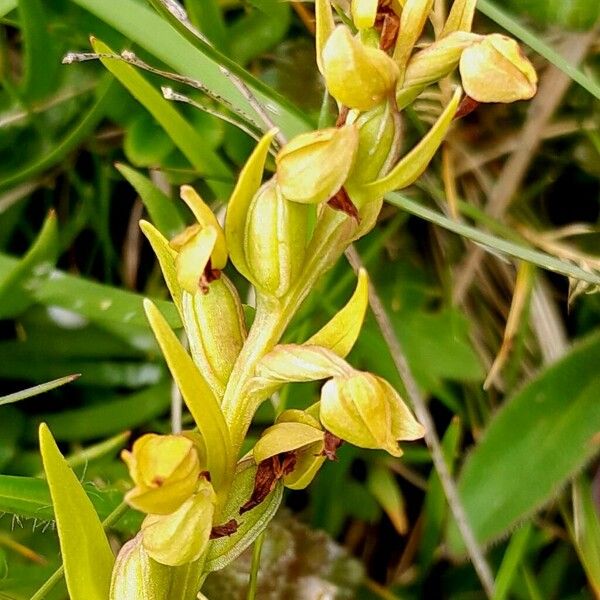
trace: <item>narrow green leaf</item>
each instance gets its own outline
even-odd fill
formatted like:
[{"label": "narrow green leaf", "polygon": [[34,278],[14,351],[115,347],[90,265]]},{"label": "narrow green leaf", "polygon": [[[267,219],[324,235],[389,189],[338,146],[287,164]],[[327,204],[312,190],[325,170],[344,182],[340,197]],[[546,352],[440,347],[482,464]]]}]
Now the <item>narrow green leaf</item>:
[{"label": "narrow green leaf", "polygon": [[[32,295],[36,301],[46,306],[55,306],[69,310],[85,317],[96,323],[116,325],[136,325],[147,329],[148,325],[143,309],[143,297],[134,293],[67,274],[58,270],[53,270],[48,278],[38,285],[33,286]],[[171,326],[178,327],[180,323],[175,306],[170,302],[158,299],[157,304]],[[0,253],[0,278],[5,279],[20,262],[16,259]]]},{"label": "narrow green leaf", "polygon": [[144,303],[147,316],[171,372],[204,440],[207,454],[207,466],[217,493],[231,478],[232,451],[228,428],[216,398],[200,372],[162,315],[153,303],[146,299]]},{"label": "narrow green leaf", "polygon": [[107,109],[113,100],[117,85],[111,77],[101,80],[98,89],[98,98],[91,108],[87,111],[79,122],[58,142],[48,151],[46,151],[40,156],[25,164],[20,164],[18,170],[0,181],[0,189],[7,189],[34,178],[43,172],[59,163],[86,138],[92,133],[100,121],[104,118]]},{"label": "narrow green leaf", "polygon": [[148,178],[129,166],[122,164],[115,164],[116,168],[135,189],[148,211],[153,222],[158,230],[168,239],[169,239],[180,233],[185,226],[185,222],[180,215],[173,201]]},{"label": "narrow green leaf", "polygon": [[477,8],[483,13],[533,49],[566,74],[574,81],[598,99],[600,99],[600,85],[586,75],[579,69],[567,61],[557,52],[537,35],[518,23],[517,20],[506,12],[498,8],[494,3],[489,0],[478,0]]},{"label": "narrow green leaf", "polygon": [[186,0],[185,4],[190,21],[211,41],[214,46],[222,52],[227,53],[229,42],[226,24],[218,0]]},{"label": "narrow green leaf", "polygon": [[101,522],[83,488],[60,452],[47,426],[42,424],[39,431],[41,453],[53,503],[65,572],[65,576],[71,600],[106,600],[109,592],[114,557]]},{"label": "narrow green leaf", "polygon": [[18,4],[21,29],[25,46],[24,57],[24,75],[21,87],[21,92],[28,101],[39,100],[51,92],[56,87],[57,75],[60,64],[53,39],[49,32],[48,17],[45,12],[44,3],[40,0],[19,0]]},{"label": "narrow green leaf", "polygon": [[382,465],[370,465],[367,480],[366,487],[386,513],[394,526],[398,534],[402,535],[406,534],[408,527],[407,517],[405,512],[403,496],[398,482],[390,470],[386,467]]},{"label": "narrow green leaf", "polygon": [[[279,126],[286,136],[291,137],[308,129],[309,125],[304,115],[295,107],[264,83],[255,78],[234,62],[206,43],[199,39],[166,10],[161,17],[145,6],[134,0],[72,0],[121,33],[127,38],[173,69],[177,73],[194,78],[207,86],[213,96],[219,97],[227,104],[233,105],[234,109],[250,117],[253,122],[261,121],[249,102],[229,78],[225,77],[220,69],[221,65],[242,79],[256,93],[260,102],[265,105],[275,124]],[[177,31],[172,28],[178,26]]]},{"label": "narrow green leaf", "polygon": [[[154,117],[192,165],[199,173],[227,179],[231,179],[231,173],[225,164],[215,152],[209,150],[196,130],[140,73],[132,66],[118,59],[102,58],[102,63]],[[111,48],[99,40],[92,38],[91,42],[95,52],[103,54],[115,54]],[[228,195],[229,186],[218,182],[212,182],[212,186],[215,191],[224,195]]]},{"label": "narrow green leaf", "polygon": [[[556,496],[571,477],[598,452],[598,442],[593,440],[600,428],[600,380],[597,375],[600,362],[600,332],[577,345],[562,359],[538,375],[500,408],[467,461],[458,481],[459,493],[476,538],[481,544],[487,544],[505,535],[514,526]],[[449,548],[455,553],[464,552],[464,545],[455,523],[451,523],[448,533]]]},{"label": "narrow green leaf", "polygon": [[222,569],[240,555],[258,536],[266,527],[275,514],[281,502],[283,494],[283,485],[277,484],[274,490],[259,505],[240,516],[239,509],[250,497],[254,488],[256,470],[257,468],[252,461],[244,461],[238,465],[231,492],[228,497],[227,502],[220,516],[221,521],[225,523],[232,518],[238,522],[238,529],[234,534],[211,541],[208,550],[204,566],[204,573]]},{"label": "narrow green leaf", "polygon": [[568,522],[569,531],[587,575],[596,596],[600,596],[600,519],[594,497],[592,486],[586,476],[582,475],[573,484],[573,522]]},{"label": "narrow green leaf", "polygon": [[511,587],[519,569],[523,563],[529,539],[532,529],[531,524],[527,523],[511,536],[511,540],[507,548],[496,577],[496,585],[494,593],[493,600],[504,600],[511,597],[510,593]]},{"label": "narrow green leaf", "polygon": [[18,262],[16,266],[0,279],[0,318],[10,318],[22,313],[33,303],[33,293],[48,280],[51,274],[59,254],[59,239],[55,212],[50,212],[39,235],[25,256]]},{"label": "narrow green leaf", "polygon": [[550,255],[504,239],[499,238],[473,227],[448,218],[438,212],[428,208],[398,193],[391,193],[385,196],[388,202],[414,215],[429,221],[457,234],[472,240],[490,249],[534,264],[542,268],[552,271],[583,281],[594,284],[600,284],[600,274],[586,271],[575,265]]},{"label": "narrow green leaf", "polygon": [[30,433],[40,421],[47,422],[54,433],[55,438],[61,441],[84,441],[101,438],[135,428],[165,413],[170,405],[170,385],[166,382],[148,388],[136,393],[120,396],[89,406],[45,414],[38,415],[29,429]]},{"label": "narrow green leaf", "polygon": [[0,397],[0,406],[20,401],[46,392],[71,382],[78,378],[81,374],[73,374],[41,384],[10,394]]}]

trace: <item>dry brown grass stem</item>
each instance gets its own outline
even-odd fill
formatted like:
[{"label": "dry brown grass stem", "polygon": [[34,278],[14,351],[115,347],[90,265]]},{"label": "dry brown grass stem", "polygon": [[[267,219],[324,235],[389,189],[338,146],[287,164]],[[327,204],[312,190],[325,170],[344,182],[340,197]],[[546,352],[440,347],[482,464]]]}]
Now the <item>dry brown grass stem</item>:
[{"label": "dry brown grass stem", "polygon": [[[474,535],[458,493],[455,481],[450,473],[444,458],[440,441],[435,428],[435,424],[423,396],[420,391],[410,369],[402,346],[394,330],[386,310],[380,297],[372,283],[369,287],[369,302],[372,310],[405,388],[410,402],[418,419],[423,425],[425,429],[425,440],[431,452],[433,463],[438,474],[450,508],[466,546],[468,554],[478,575],[487,596],[492,599],[494,592],[494,580],[492,572],[483,552]],[[346,252],[346,256],[352,266],[356,271],[364,265],[355,247],[350,246]]]}]

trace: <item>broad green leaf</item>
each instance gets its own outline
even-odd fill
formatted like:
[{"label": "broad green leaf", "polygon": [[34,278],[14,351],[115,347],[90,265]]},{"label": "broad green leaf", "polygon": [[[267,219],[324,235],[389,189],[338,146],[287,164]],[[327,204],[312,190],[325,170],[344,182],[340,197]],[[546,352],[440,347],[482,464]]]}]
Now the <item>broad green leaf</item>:
[{"label": "broad green leaf", "polygon": [[589,0],[507,0],[506,5],[521,14],[525,14],[532,17],[543,25],[557,25],[570,29],[589,29],[600,19],[600,4]]},{"label": "broad green leaf", "polygon": [[[49,278],[44,274],[31,286],[33,298],[38,302],[47,306],[58,306],[83,316],[96,323],[135,325],[148,328],[142,305],[143,296],[107,285],[94,282],[56,270],[52,270]],[[171,302],[158,300],[157,304],[166,316],[170,325],[174,327],[181,325],[175,308]],[[19,264],[18,260],[0,253],[0,277],[7,278],[14,268]]]},{"label": "broad green leaf", "polygon": [[147,316],[173,377],[177,384],[203,438],[207,454],[207,464],[217,494],[231,478],[232,449],[227,426],[217,399],[194,363],[162,315],[153,303],[146,299],[144,303]]},{"label": "broad green leaf", "polygon": [[118,170],[136,190],[149,213],[152,220],[158,230],[168,239],[173,237],[182,231],[185,226],[185,222],[180,215],[173,201],[148,178],[129,166],[122,164],[115,164]]},{"label": "broad green leaf", "polygon": [[266,108],[273,121],[289,138],[308,129],[309,125],[305,116],[295,107],[268,86],[251,75],[237,64],[197,37],[165,9],[162,18],[143,4],[132,0],[72,0],[124,35],[128,39],[151,54],[179,74],[191,77],[203,83],[213,96],[260,124],[260,119],[248,100],[227,76],[222,75],[221,66],[242,79],[256,94],[258,99]]},{"label": "broad green leaf", "polygon": [[29,436],[33,437],[32,428],[41,421],[48,423],[54,433],[54,437],[61,441],[86,441],[105,437],[138,427],[166,413],[170,404],[171,393],[169,384],[165,382],[132,394],[124,395],[85,407],[38,415],[29,429]]},{"label": "broad green leaf", "polygon": [[[202,174],[228,179],[231,175],[228,168],[216,153],[208,149],[197,131],[189,122],[185,120],[169,101],[132,66],[118,59],[102,58],[102,63],[154,117],[196,170]],[[96,52],[104,54],[114,54],[111,48],[99,40],[92,38],[91,43]],[[217,193],[226,196],[230,186],[214,181],[211,185]]]},{"label": "broad green leaf", "polygon": [[0,318],[8,318],[13,317],[25,311],[29,305],[33,303],[33,296],[36,290],[50,277],[59,254],[59,245],[58,232],[55,213],[51,212],[47,218],[42,229],[37,238],[25,256],[18,262],[16,266],[0,277]]},{"label": "broad green leaf", "polygon": [[79,377],[79,374],[74,374],[57,379],[10,394],[0,397],[0,406],[11,403],[17,402],[46,392],[71,382]]},{"label": "broad green leaf", "polygon": [[60,452],[47,426],[42,424],[39,431],[40,439],[40,449],[53,503],[65,572],[65,576],[71,600],[106,600],[109,592],[114,557],[101,522],[92,504],[78,480]]},{"label": "broad green leaf", "polygon": [[[488,544],[503,536],[513,527],[556,496],[571,477],[598,452],[598,442],[594,439],[600,429],[600,380],[597,375],[600,362],[600,332],[574,347],[564,358],[539,374],[500,408],[466,462],[458,483],[459,493],[476,538],[481,544]],[[455,553],[464,552],[464,546],[455,523],[451,523],[448,533],[449,548]]]},{"label": "broad green leaf", "polygon": [[476,228],[448,218],[436,211],[430,209],[398,193],[391,193],[386,195],[387,202],[417,216],[482,245],[483,247],[532,263],[542,268],[562,274],[572,278],[594,284],[600,284],[600,273],[587,271],[571,263],[531,248],[487,233]]},{"label": "broad green leaf", "polygon": [[232,561],[246,549],[266,527],[275,514],[281,502],[283,491],[283,485],[277,484],[275,488],[264,501],[254,508],[240,516],[239,508],[249,500],[253,490],[256,468],[252,461],[244,461],[238,465],[231,492],[228,497],[226,505],[220,514],[220,521],[224,523],[234,518],[238,524],[238,529],[233,535],[211,540],[204,565],[204,572],[220,570]]},{"label": "broad green leaf", "polygon": [[308,340],[306,344],[326,347],[342,357],[347,356],[359,336],[368,303],[368,277],[365,269],[360,269],[358,276],[358,282],[354,293],[346,305],[322,328]]}]

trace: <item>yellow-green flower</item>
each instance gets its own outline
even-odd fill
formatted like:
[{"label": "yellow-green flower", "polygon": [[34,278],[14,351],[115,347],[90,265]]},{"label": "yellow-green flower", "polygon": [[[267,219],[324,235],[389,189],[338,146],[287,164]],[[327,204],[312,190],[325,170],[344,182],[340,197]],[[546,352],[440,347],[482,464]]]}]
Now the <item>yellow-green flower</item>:
[{"label": "yellow-green flower", "polygon": [[299,135],[284,146],[277,156],[277,179],[283,195],[287,200],[309,204],[317,204],[329,200],[343,185],[353,165],[358,143],[358,130],[353,124],[338,128],[330,128]]},{"label": "yellow-green flower", "polygon": [[308,486],[326,459],[324,443],[326,434],[323,430],[318,420],[305,411],[295,410],[287,410],[280,415],[274,425],[265,430],[253,449],[253,457],[257,464],[274,456],[293,452],[295,456],[295,463],[292,472],[284,476],[283,481],[285,486],[291,489],[303,489]]},{"label": "yellow-green flower", "polygon": [[125,499],[130,506],[145,513],[160,515],[171,513],[181,506],[196,490],[200,474],[202,470],[197,449],[193,442],[183,435],[165,435],[147,434],[135,441],[131,452],[124,450],[121,455],[136,486],[126,494]]},{"label": "yellow-green flower", "polygon": [[363,45],[360,40],[354,37],[346,26],[337,26],[323,47],[322,60],[323,73],[327,88],[332,96],[343,105],[363,111],[369,110],[382,103],[395,85],[400,72],[394,60],[381,50]]},{"label": "yellow-green flower", "polygon": [[203,478],[199,482],[197,491],[172,513],[167,515],[148,515],[142,525],[142,535],[143,547],[150,557],[162,564],[172,566],[179,566],[199,559],[207,548],[213,524],[213,519],[216,500],[216,495],[210,482]]},{"label": "yellow-green flower", "polygon": [[196,217],[197,223],[187,228],[180,234],[171,240],[170,245],[177,253],[175,260],[178,282],[181,287],[192,294],[205,286],[211,279],[211,274],[206,278],[205,271],[210,262],[210,269],[220,270],[224,268],[227,262],[228,255],[224,233],[214,214],[193,189],[189,186],[181,186],[181,197],[190,208]]},{"label": "yellow-green flower", "polygon": [[374,26],[377,14],[378,4],[379,4],[378,0],[352,0],[351,9],[352,18],[355,25],[358,29],[367,29]]},{"label": "yellow-green flower", "polygon": [[459,67],[465,92],[472,98],[479,102],[501,102],[506,103],[529,99],[535,95],[537,88],[537,74],[529,60],[525,57],[516,41],[501,34],[493,34],[484,37],[481,41],[474,43],[463,51],[460,60]]},{"label": "yellow-green flower", "polygon": [[341,439],[359,447],[385,450],[394,456],[401,456],[402,452],[398,444],[398,440],[415,440],[424,436],[424,429],[416,420],[400,396],[387,381],[370,373],[355,371],[347,375],[334,377],[323,385],[321,394],[320,419],[325,428]]}]

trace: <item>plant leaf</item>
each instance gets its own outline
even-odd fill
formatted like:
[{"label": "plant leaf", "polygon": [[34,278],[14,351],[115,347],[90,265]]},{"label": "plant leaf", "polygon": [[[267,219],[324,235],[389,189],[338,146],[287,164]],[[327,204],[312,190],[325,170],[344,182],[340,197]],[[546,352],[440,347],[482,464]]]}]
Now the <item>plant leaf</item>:
[{"label": "plant leaf", "polygon": [[391,193],[386,195],[387,202],[405,210],[410,213],[476,242],[491,250],[530,262],[542,268],[549,270],[583,281],[594,284],[600,284],[600,274],[586,271],[575,265],[545,253],[487,233],[473,227],[448,218],[443,215],[420,204],[398,193]]},{"label": "plant leaf", "polygon": [[0,397],[0,406],[7,404],[16,402],[41,394],[71,382],[79,377],[79,374],[73,374],[41,384],[10,394]]},{"label": "plant leaf", "polygon": [[207,466],[217,493],[231,477],[232,449],[227,426],[217,399],[192,360],[179,341],[160,312],[152,302],[145,300],[144,305],[148,319],[174,378],[203,438],[207,454]]},{"label": "plant leaf", "polygon": [[[208,149],[194,127],[187,121],[181,115],[134,67],[118,59],[106,58],[100,58],[103,64],[154,117],[196,170],[203,175],[210,175],[230,179],[231,175],[228,168],[215,152]],[[102,54],[114,54],[111,48],[99,40],[92,38],[91,43],[95,52]],[[209,183],[217,193],[228,195],[229,186],[218,182]]]},{"label": "plant leaf", "polygon": [[[481,440],[471,453],[459,478],[458,489],[476,539],[483,544],[488,544],[504,535],[519,522],[553,498],[573,475],[587,463],[598,450],[598,443],[593,440],[600,428],[600,381],[597,375],[600,362],[600,333],[596,333],[573,348],[564,358],[541,373],[502,406],[491,422]],[[449,548],[455,553],[464,552],[464,545],[455,523],[451,522],[448,534]]]},{"label": "plant leaf", "polygon": [[59,242],[56,216],[54,212],[50,212],[39,235],[24,257],[0,280],[0,318],[10,318],[22,313],[34,302],[33,294],[36,289],[44,284],[51,274],[59,253]]},{"label": "plant leaf", "polygon": [[185,222],[180,215],[173,201],[149,179],[136,170],[124,164],[115,164],[116,168],[135,189],[148,211],[153,222],[158,230],[168,239],[173,237],[182,231],[185,226]]},{"label": "plant leaf", "polygon": [[65,577],[71,600],[106,600],[109,593],[114,557],[101,522],[83,488],[60,452],[47,426],[42,423],[39,430],[41,453],[53,503],[65,571]]},{"label": "plant leaf", "polygon": [[161,11],[163,18],[135,0],[72,0],[77,4],[92,13],[178,73],[199,80],[209,89],[212,95],[242,114],[254,122],[259,119],[249,102],[228,77],[224,77],[221,66],[242,79],[257,95],[258,99],[266,108],[275,123],[289,138],[308,129],[309,125],[305,116],[287,100],[208,44],[197,37],[191,32],[167,10]]}]

